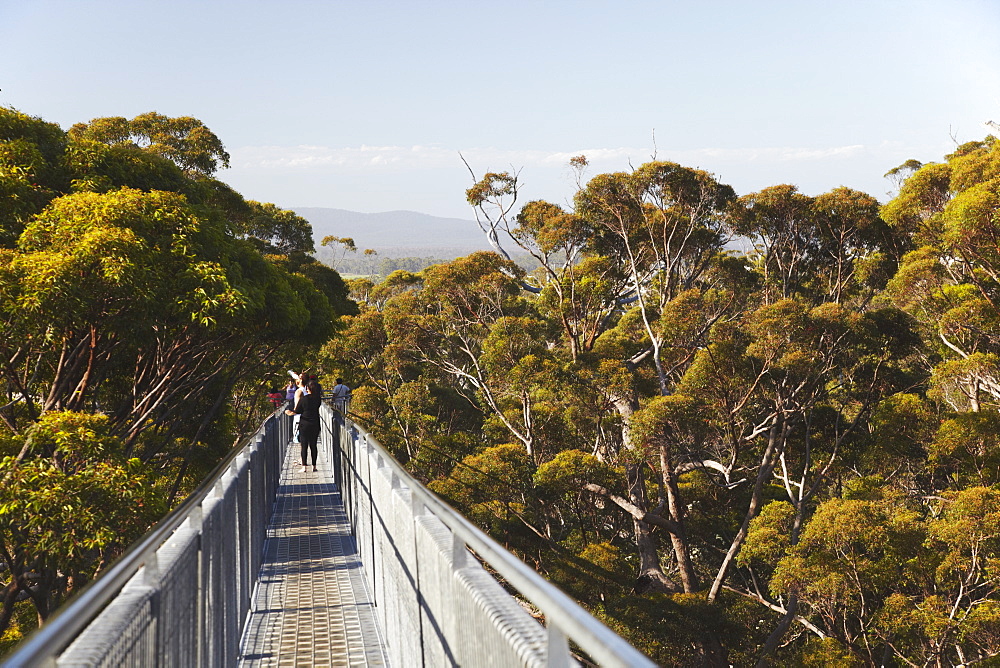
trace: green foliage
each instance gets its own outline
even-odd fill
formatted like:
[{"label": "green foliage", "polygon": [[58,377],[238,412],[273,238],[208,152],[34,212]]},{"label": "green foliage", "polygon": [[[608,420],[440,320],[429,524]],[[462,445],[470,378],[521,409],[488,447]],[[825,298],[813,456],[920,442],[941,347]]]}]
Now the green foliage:
[{"label": "green foliage", "polygon": [[515,444],[504,444],[485,449],[480,454],[467,456],[454,468],[448,478],[431,482],[430,489],[453,504],[474,521],[485,526],[489,526],[494,534],[502,536],[505,541],[516,540],[516,536],[523,530],[519,518],[529,512],[529,503],[534,465],[522,446]]},{"label": "green foliage", "polygon": [[0,437],[0,563],[0,631],[7,642],[29,628],[24,610],[32,607],[41,621],[67,596],[86,583],[206,474],[233,443],[253,430],[271,409],[262,390],[271,375],[298,364],[336,331],[338,315],[358,312],[341,277],[306,254],[313,249],[310,224],[292,213],[245,199],[210,175],[230,160],[220,140],[197,119],[148,113],[132,118],[99,118],[64,132],[57,126],[8,108],[0,108],[0,370],[3,378]]},{"label": "green foliage", "polygon": [[490,200],[512,193],[515,186],[515,177],[506,173],[488,173],[475,185],[466,191],[467,201],[473,206],[480,206]]},{"label": "green foliage", "polygon": [[165,495],[156,475],[136,459],[126,459],[111,434],[108,416],[68,412],[46,412],[28,434],[41,456],[21,461],[11,455],[0,460],[0,549],[10,581],[4,589],[4,617],[0,619],[4,628],[9,625],[8,606],[23,592],[28,592],[40,619],[44,619],[69,591],[91,580],[105,564],[146,531],[148,527],[166,512]]},{"label": "green foliage", "polygon": [[37,213],[66,185],[67,177],[61,163],[66,146],[66,137],[58,126],[7,107],[0,107],[0,247],[12,247],[29,218]]},{"label": "green foliage", "polygon": [[[842,187],[814,197],[782,184],[740,197],[709,173],[661,161],[590,179],[574,197],[572,209],[535,199],[513,214],[518,188],[517,173],[488,173],[466,193],[490,242],[499,250],[350,285],[363,304],[324,349],[324,364],[354,375],[356,411],[434,489],[663,665],[953,665],[988,661],[1000,654],[997,594],[1000,372],[1000,258],[996,212],[1000,206],[1000,142],[989,139],[962,145],[942,163],[907,162],[890,172],[900,194],[881,208],[872,196]],[[503,243],[512,243],[537,263],[526,272],[504,257]],[[750,242],[748,253],[724,250],[734,234]],[[579,173],[588,161],[580,155],[571,164]]]},{"label": "green foliage", "polygon": [[155,112],[148,112],[129,120],[122,117],[100,118],[74,125],[69,132],[70,137],[79,141],[93,141],[111,145],[127,144],[137,146],[148,152],[167,158],[187,172],[210,176],[220,167],[228,167],[230,157],[219,138],[197,119],[190,117],[171,118]]},{"label": "green foliage", "polygon": [[929,447],[929,462],[934,466],[943,468],[963,484],[994,485],[1000,483],[1000,415],[993,410],[971,413],[957,413],[941,423]]},{"label": "green foliage", "polygon": [[738,558],[742,566],[755,562],[766,565],[778,563],[792,545],[792,526],[796,509],[789,503],[784,501],[773,501],[765,506],[759,515],[752,520],[746,542]]},{"label": "green foliage", "polygon": [[796,665],[800,665],[804,668],[827,668],[833,666],[848,668],[857,668],[866,665],[862,659],[852,655],[846,647],[833,638],[811,638],[803,645],[799,661]]},{"label": "green foliage", "polygon": [[542,493],[555,498],[565,495],[577,494],[587,482],[611,488],[616,486],[620,474],[612,469],[592,455],[576,450],[564,450],[548,461],[538,467],[533,477],[534,486]]},{"label": "green foliage", "polygon": [[245,221],[240,221],[239,231],[249,238],[257,241],[262,253],[268,254],[289,255],[293,253],[310,253],[314,251],[311,223],[291,211],[280,209],[273,204],[248,201],[249,213]]},{"label": "green foliage", "polygon": [[450,499],[465,505],[489,502],[495,500],[510,502],[523,501],[530,488],[534,466],[522,448],[516,444],[505,444],[485,449],[479,454],[466,457],[452,472],[449,478],[433,485],[433,490]]}]

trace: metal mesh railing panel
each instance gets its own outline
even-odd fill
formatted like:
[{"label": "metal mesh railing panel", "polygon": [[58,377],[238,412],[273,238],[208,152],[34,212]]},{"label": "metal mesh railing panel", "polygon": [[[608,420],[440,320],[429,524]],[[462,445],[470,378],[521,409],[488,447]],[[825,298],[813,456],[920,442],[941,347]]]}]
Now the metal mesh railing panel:
[{"label": "metal mesh railing panel", "polygon": [[252,542],[250,538],[250,516],[252,507],[249,465],[249,458],[241,455],[231,468],[234,478],[232,487],[229,492],[234,497],[236,538],[235,545],[235,566],[234,577],[236,585],[236,618],[241,629],[250,608],[253,582],[259,569],[253,569],[251,556]]},{"label": "metal mesh railing panel", "polygon": [[264,445],[264,436],[259,436],[249,450],[249,472],[250,478],[249,501],[252,509],[249,515],[249,541],[250,547],[248,557],[249,563],[248,568],[251,573],[259,573],[262,562],[268,522],[274,497],[267,495],[268,462],[266,454],[267,450]]},{"label": "metal mesh railing panel", "polygon": [[373,593],[375,597],[376,615],[380,626],[384,631],[390,649],[400,644],[396,629],[392,628],[391,609],[394,605],[389,605],[392,582],[387,592],[386,580],[389,576],[386,571],[391,567],[394,549],[389,527],[386,523],[392,521],[392,507],[389,501],[390,482],[386,471],[379,471],[380,463],[378,453],[370,452],[368,459],[369,485],[372,501],[372,561],[366,561],[362,558],[361,563],[365,564],[365,570],[372,569]]},{"label": "metal mesh railing panel", "polygon": [[203,539],[201,588],[204,599],[204,618],[200,645],[204,649],[198,660],[201,665],[228,666],[235,662],[243,619],[237,619],[237,588],[232,584],[236,571],[236,524],[232,518],[235,508],[235,496],[232,492],[234,477],[227,474],[220,480],[216,497],[208,499],[203,505],[202,530]]},{"label": "metal mesh railing panel", "polygon": [[420,623],[417,591],[418,587],[413,529],[414,517],[409,498],[409,491],[394,485],[388,468],[380,467],[372,474],[372,491],[376,501],[374,505],[379,509],[375,525],[378,550],[381,555],[381,593],[386,605],[379,606],[380,620],[390,646],[390,655],[397,665],[420,665],[421,660],[420,639]]},{"label": "metal mesh railing panel", "polygon": [[545,629],[533,618],[476,562],[472,565],[454,571],[453,600],[456,607],[451,612],[457,619],[460,664],[467,666],[491,665],[500,666],[544,666],[547,654],[547,637]]},{"label": "metal mesh railing panel", "polygon": [[158,586],[159,594],[157,655],[161,666],[197,665],[197,639],[200,602],[198,578],[200,534],[188,522],[180,528],[157,552],[157,567],[160,573]]},{"label": "metal mesh railing panel", "polygon": [[436,517],[425,514],[416,517],[414,526],[419,578],[421,586],[420,595],[421,626],[423,633],[423,666],[458,666],[458,658],[452,645],[460,631],[458,615],[454,614],[453,599],[453,583],[451,553],[452,537],[451,531]]},{"label": "metal mesh railing panel", "polygon": [[152,611],[156,589],[140,584],[144,574],[140,571],[101,614],[102,624],[93,624],[82,633],[58,659],[57,664],[60,668],[109,668],[113,667],[132,668],[146,668],[155,664],[155,642],[156,638],[155,619]]},{"label": "metal mesh railing panel", "polygon": [[463,665],[534,666],[544,665],[546,654],[546,633],[544,628],[468,555],[463,555],[469,566],[455,570],[452,555],[454,538],[450,530],[435,517],[424,515],[416,518],[416,533],[422,601],[425,666]]},{"label": "metal mesh railing panel", "polygon": [[377,565],[375,561],[372,499],[370,491],[370,461],[367,451],[367,445],[362,439],[355,443],[357,473],[356,482],[357,506],[355,510],[357,514],[357,519],[355,527],[355,537],[360,558],[365,567],[365,579],[368,587],[373,596],[373,602],[377,606],[381,603],[376,585],[377,571]]},{"label": "metal mesh railing panel", "polygon": [[199,665],[221,665],[225,655],[223,647],[225,630],[222,567],[222,547],[218,541],[222,532],[219,526],[221,518],[221,498],[209,498],[202,505],[202,544],[199,588],[202,598],[202,612],[199,630]]},{"label": "metal mesh railing panel", "polygon": [[418,560],[415,539],[415,514],[409,489],[393,483],[390,475],[390,491],[388,500],[391,504],[389,529],[394,549],[386,565],[386,588],[395,603],[393,613],[386,615],[393,619],[392,625],[398,641],[392,651],[397,665],[420,666],[422,659],[422,635],[419,593],[423,586],[419,579]]}]

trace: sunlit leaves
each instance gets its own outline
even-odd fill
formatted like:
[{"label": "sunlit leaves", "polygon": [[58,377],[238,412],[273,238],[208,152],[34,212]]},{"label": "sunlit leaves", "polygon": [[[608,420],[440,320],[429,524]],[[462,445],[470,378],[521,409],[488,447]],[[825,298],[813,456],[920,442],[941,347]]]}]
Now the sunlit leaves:
[{"label": "sunlit leaves", "polygon": [[533,476],[534,485],[542,491],[557,498],[562,495],[580,493],[586,484],[592,483],[609,488],[616,488],[621,475],[592,455],[578,450],[564,450],[547,462],[540,465]]},{"label": "sunlit leaves", "polygon": [[906,564],[924,540],[925,530],[917,514],[892,498],[884,500],[861,500],[831,499],[820,506],[806,527],[798,544],[778,564],[771,586],[775,593],[796,592],[822,615],[829,617],[834,624],[856,613],[854,602],[866,596],[885,597],[907,577]]},{"label": "sunlit leaves", "polygon": [[592,234],[586,223],[581,217],[566,212],[559,206],[538,199],[525,205],[516,218],[518,225],[511,233],[523,246],[536,246],[544,255],[560,251],[564,254],[566,262],[572,262],[580,250],[584,248]]},{"label": "sunlit leaves", "polygon": [[744,565],[756,562],[768,566],[778,563],[791,546],[792,525],[796,509],[789,503],[782,501],[775,501],[766,505],[758,516],[752,520],[745,544],[738,558],[739,562]]},{"label": "sunlit leaves", "polygon": [[209,176],[220,167],[229,167],[229,157],[220,139],[199,120],[191,117],[171,118],[155,112],[148,112],[129,120],[122,117],[100,118],[74,125],[70,130],[70,136],[75,139],[95,141],[111,145],[120,144],[133,144],[147,151],[167,158],[187,172]]},{"label": "sunlit leaves", "polygon": [[137,538],[166,510],[161,493],[155,489],[155,482],[137,460],[127,460],[121,455],[120,446],[109,432],[109,419],[105,416],[71,412],[51,412],[43,415],[30,434],[39,456],[18,462],[15,457],[4,457],[0,463],[0,549],[13,560],[4,566],[20,587],[27,587],[29,582],[45,582],[37,591],[39,612],[47,614],[50,589],[54,595],[64,586],[56,587],[56,577],[75,579],[77,586],[92,577],[113,549],[120,550]]},{"label": "sunlit leaves", "polygon": [[20,242],[25,254],[14,260],[14,267],[21,275],[21,294],[16,304],[7,305],[31,315],[36,326],[45,324],[39,317],[71,318],[64,326],[93,322],[99,314],[144,311],[148,315],[158,311],[165,316],[190,320],[205,325],[214,323],[219,316],[240,308],[243,299],[231,288],[220,263],[201,259],[206,251],[213,255],[215,250],[200,233],[200,223],[181,196],[163,192],[142,193],[128,188],[104,194],[82,193],[59,198],[27,227]]},{"label": "sunlit leaves", "polygon": [[448,478],[433,482],[429,488],[464,509],[473,519],[485,525],[499,523],[508,527],[517,526],[509,523],[513,516],[523,511],[530,493],[534,464],[520,444],[504,444],[485,449],[479,454],[466,457],[453,468]]},{"label": "sunlit leaves", "polygon": [[941,468],[964,481],[969,480],[976,484],[990,485],[1000,483],[1000,415],[993,411],[957,414],[942,422],[929,446],[929,460],[932,466]]},{"label": "sunlit leaves", "polygon": [[932,163],[922,167],[906,180],[898,195],[882,209],[881,215],[889,224],[912,238],[917,246],[928,244],[932,240],[937,228],[935,218],[951,198],[951,169],[948,164]]},{"label": "sunlit leaves", "polygon": [[9,247],[13,245],[28,219],[42,209],[57,193],[59,188],[68,180],[60,162],[66,143],[65,135],[58,126],[27,115],[10,108],[0,107],[0,246]]},{"label": "sunlit leaves", "polygon": [[516,177],[506,172],[496,173],[491,172],[484,175],[482,179],[466,191],[467,201],[474,206],[482,206],[490,201],[513,193],[516,182]]},{"label": "sunlit leaves", "polygon": [[274,204],[249,201],[250,213],[246,220],[240,224],[237,231],[260,242],[262,252],[287,255],[294,252],[309,253],[314,252],[311,223],[291,211],[278,208]]}]

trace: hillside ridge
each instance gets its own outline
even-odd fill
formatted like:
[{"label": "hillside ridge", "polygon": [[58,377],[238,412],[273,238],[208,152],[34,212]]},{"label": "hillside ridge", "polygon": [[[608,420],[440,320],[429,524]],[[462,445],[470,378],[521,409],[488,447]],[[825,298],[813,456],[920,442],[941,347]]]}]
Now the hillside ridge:
[{"label": "hillside ridge", "polygon": [[334,208],[314,207],[292,207],[293,211],[310,222],[317,247],[325,236],[349,237],[353,239],[359,251],[370,248],[387,257],[424,256],[433,255],[441,258],[462,256],[478,250],[488,250],[490,245],[474,220],[443,217],[407,210],[366,213]]}]

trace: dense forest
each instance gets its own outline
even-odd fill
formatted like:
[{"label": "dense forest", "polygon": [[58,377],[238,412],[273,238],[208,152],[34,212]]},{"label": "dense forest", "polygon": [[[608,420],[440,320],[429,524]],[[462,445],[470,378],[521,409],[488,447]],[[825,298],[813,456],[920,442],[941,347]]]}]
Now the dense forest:
[{"label": "dense forest", "polygon": [[330,265],[344,276],[360,276],[381,279],[396,271],[419,272],[430,266],[444,262],[442,258],[417,256],[409,257],[382,257],[373,249],[365,249],[360,257],[349,256],[337,257],[332,253],[325,254],[321,252],[316,255],[318,259]]},{"label": "dense forest", "polygon": [[[359,309],[323,349],[321,358],[355,384],[353,411],[414,474],[662,665],[909,666],[971,665],[1000,654],[1000,220],[1000,142],[992,136],[959,146],[939,163],[910,161],[888,172],[899,193],[884,206],[868,194],[842,187],[814,197],[782,184],[741,196],[707,172],[657,160],[623,173],[588,175],[586,157],[573,158],[579,185],[571,210],[544,201],[518,202],[518,178],[510,173],[488,173],[466,193],[497,253],[481,252],[416,272],[396,271],[382,281],[348,280]],[[532,255],[535,267],[527,272],[509,260],[513,252]]]},{"label": "dense forest", "polygon": [[218,137],[196,119],[148,113],[134,118],[100,118],[64,129],[10,108],[0,108],[0,563],[0,655],[102,569],[203,479],[221,458],[272,410],[263,390],[335,333],[338,315],[358,312],[339,274],[314,259],[312,233],[307,220],[269,204],[246,200],[212,175],[230,159]]},{"label": "dense forest", "polygon": [[[373,249],[366,249],[359,258],[349,254],[343,257],[335,257],[333,253],[323,253],[321,248],[316,255],[317,259],[331,266],[344,277],[363,277],[380,282],[396,271],[415,273],[420,272],[433,265],[444,263],[442,258],[429,256],[382,257]],[[535,259],[526,252],[510,256],[514,263],[529,272],[537,266]]]}]

